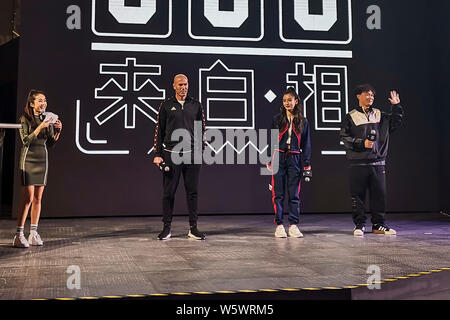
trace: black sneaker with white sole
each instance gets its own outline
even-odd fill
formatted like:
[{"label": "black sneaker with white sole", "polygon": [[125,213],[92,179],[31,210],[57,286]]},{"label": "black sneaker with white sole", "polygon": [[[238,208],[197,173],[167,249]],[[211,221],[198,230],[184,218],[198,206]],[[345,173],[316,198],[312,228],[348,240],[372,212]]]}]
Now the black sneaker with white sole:
[{"label": "black sneaker with white sole", "polygon": [[392,235],[396,235],[396,231],[395,230],[390,228],[385,225],[381,224],[374,224],[372,227],[372,232],[375,234]]},{"label": "black sneaker with white sole", "polygon": [[202,233],[198,230],[197,226],[191,226],[188,235],[188,237],[191,238],[198,240],[204,240],[205,238],[205,234]]},{"label": "black sneaker with white sole", "polygon": [[171,235],[170,226],[165,225],[162,231],[158,236],[158,240],[165,240],[170,239]]}]

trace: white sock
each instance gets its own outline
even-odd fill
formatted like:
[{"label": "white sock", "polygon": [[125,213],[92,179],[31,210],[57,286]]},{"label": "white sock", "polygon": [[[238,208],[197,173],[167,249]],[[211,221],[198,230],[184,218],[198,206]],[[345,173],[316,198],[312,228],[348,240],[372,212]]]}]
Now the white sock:
[{"label": "white sock", "polygon": [[37,229],[38,225],[36,224],[31,224],[30,227],[30,233],[37,233]]},{"label": "white sock", "polygon": [[23,236],[24,227],[22,226],[17,226],[16,230],[16,234],[20,235],[21,233]]}]

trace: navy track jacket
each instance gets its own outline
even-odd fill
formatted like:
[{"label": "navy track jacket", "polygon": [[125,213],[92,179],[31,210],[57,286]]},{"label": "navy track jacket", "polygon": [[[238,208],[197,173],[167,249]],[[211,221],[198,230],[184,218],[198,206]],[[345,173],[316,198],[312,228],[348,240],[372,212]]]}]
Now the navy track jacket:
[{"label": "navy track jacket", "polygon": [[[309,125],[308,120],[304,117],[304,122],[303,129],[301,133],[296,132],[294,125],[291,136],[290,152],[297,153],[301,153],[302,157],[302,163],[303,167],[309,167],[311,164],[311,143]],[[272,128],[279,130],[279,152],[285,152],[287,147],[288,134],[289,126],[289,122],[285,128],[278,128],[279,121],[281,114],[277,114],[273,119],[272,124]]]}]

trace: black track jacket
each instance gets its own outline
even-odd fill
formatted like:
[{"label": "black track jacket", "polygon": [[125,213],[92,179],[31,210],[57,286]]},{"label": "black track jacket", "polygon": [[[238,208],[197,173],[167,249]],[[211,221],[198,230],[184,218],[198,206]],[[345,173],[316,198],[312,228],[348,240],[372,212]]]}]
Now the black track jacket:
[{"label": "black track jacket", "polygon": [[[347,157],[351,164],[369,164],[385,160],[387,155],[389,139],[390,134],[398,128],[402,123],[404,113],[400,104],[391,105],[390,113],[383,112],[375,108],[370,108],[367,116],[360,105],[346,115],[340,132],[340,136],[346,150]],[[364,142],[368,137],[372,129],[376,131],[376,138],[372,149],[365,149]]]},{"label": "black track jacket", "polygon": [[[154,149],[155,157],[162,157],[163,150],[166,149],[171,150],[180,141],[172,141],[171,139],[173,131],[177,129],[185,129],[190,133],[192,150],[193,150],[197,142],[203,149],[204,147],[205,121],[203,109],[200,102],[188,96],[183,106],[173,97],[169,98],[161,103],[158,114],[157,122],[155,130],[154,143]],[[202,140],[202,142],[194,141],[194,121],[201,121],[202,125],[202,131],[198,138]]]}]

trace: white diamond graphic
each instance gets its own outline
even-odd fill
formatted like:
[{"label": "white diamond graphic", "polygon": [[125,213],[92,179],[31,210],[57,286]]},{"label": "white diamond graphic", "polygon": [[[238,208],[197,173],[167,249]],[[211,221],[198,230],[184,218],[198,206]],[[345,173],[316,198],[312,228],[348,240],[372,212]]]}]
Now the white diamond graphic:
[{"label": "white diamond graphic", "polygon": [[277,97],[272,90],[269,90],[264,96],[270,103],[274,101],[273,100]]}]

